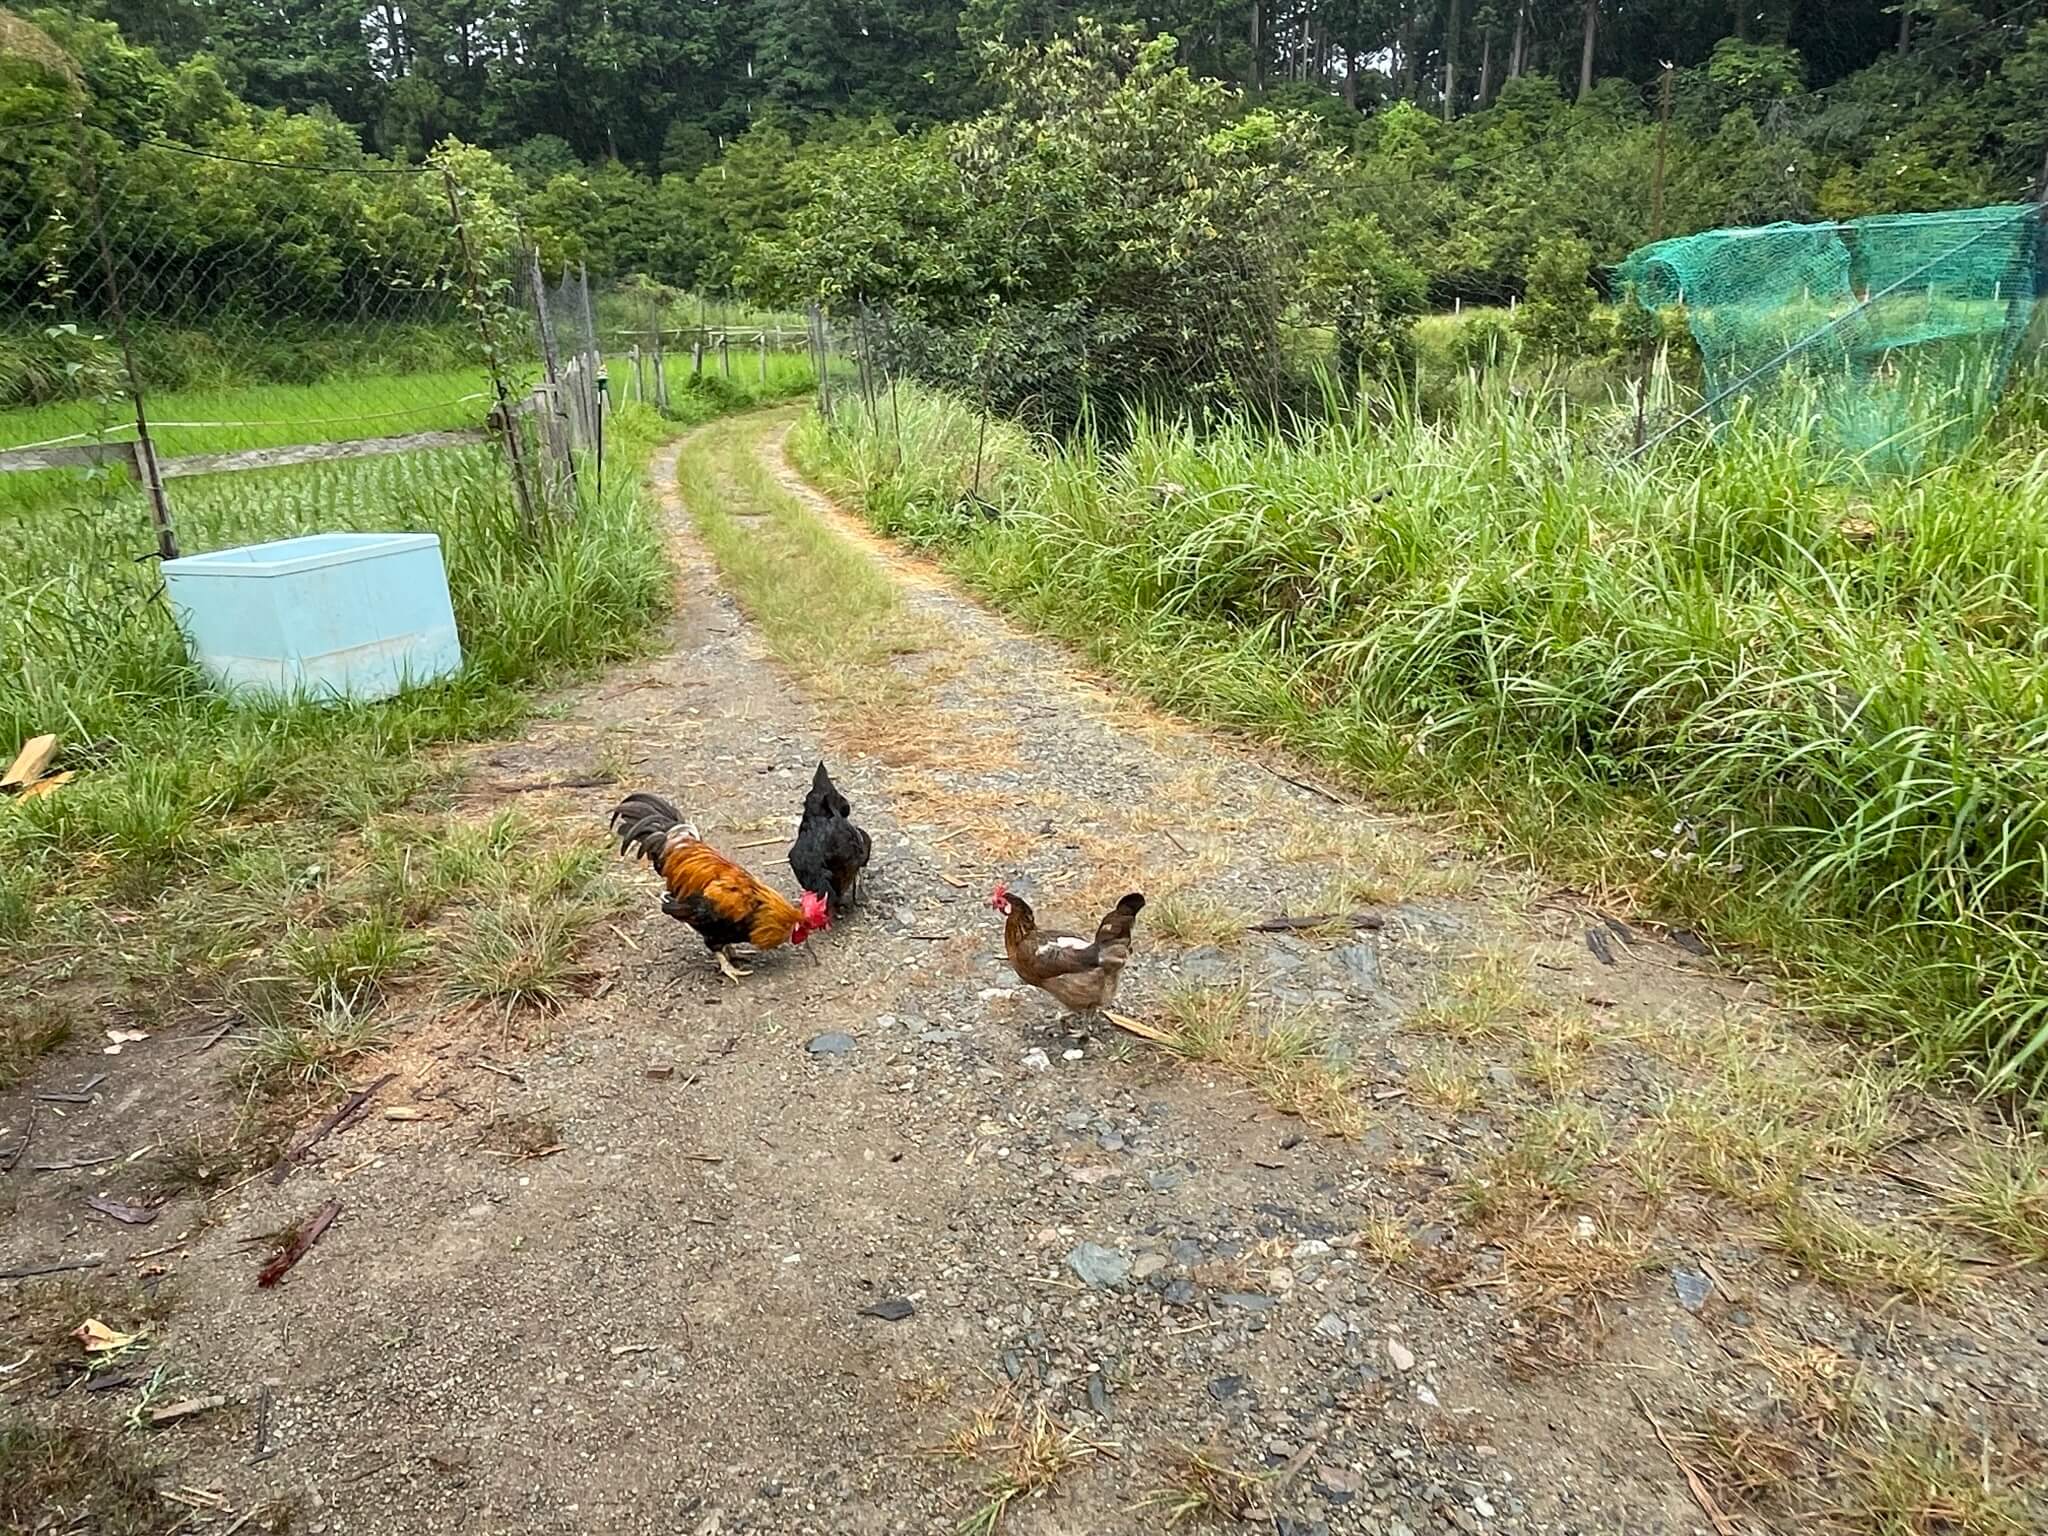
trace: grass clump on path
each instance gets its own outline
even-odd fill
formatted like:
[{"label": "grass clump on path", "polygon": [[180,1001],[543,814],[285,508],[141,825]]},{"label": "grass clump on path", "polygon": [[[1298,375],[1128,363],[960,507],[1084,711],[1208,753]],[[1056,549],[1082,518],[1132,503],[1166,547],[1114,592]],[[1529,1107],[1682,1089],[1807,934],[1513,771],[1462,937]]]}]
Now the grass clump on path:
[{"label": "grass clump on path", "polygon": [[1505,847],[1778,958],[1796,1001],[1897,1043],[1923,1067],[2031,1089],[2048,1080],[2048,571],[2048,455],[2014,438],[1918,480],[1848,488],[1799,444],[1743,433],[1625,466],[1563,425],[1542,394],[1476,386],[1441,420],[1396,405],[1281,436],[1242,426],[1208,433],[1141,419],[1118,448],[1094,440],[1041,449],[999,428],[977,477],[973,409],[918,390],[900,390],[901,441],[846,412],[834,428],[808,419],[793,439],[800,462],[827,487],[857,500],[881,530],[934,550],[979,591],[1076,644],[1172,708],[1265,733],[1342,765],[1375,792],[1412,805],[1456,808],[1485,823]]}]

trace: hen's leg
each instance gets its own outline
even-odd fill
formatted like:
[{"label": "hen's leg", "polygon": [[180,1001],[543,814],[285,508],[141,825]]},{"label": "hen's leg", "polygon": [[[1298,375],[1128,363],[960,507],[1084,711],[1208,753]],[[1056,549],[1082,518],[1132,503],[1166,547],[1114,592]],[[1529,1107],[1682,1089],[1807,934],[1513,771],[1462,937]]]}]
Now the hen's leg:
[{"label": "hen's leg", "polygon": [[717,964],[722,973],[730,980],[737,982],[744,977],[752,974],[751,969],[744,969],[734,965],[729,947],[717,950]]}]

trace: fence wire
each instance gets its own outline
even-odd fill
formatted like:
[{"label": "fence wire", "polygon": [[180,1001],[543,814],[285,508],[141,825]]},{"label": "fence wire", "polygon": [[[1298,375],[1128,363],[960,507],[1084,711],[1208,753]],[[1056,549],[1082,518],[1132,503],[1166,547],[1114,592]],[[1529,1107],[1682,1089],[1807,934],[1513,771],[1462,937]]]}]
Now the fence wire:
[{"label": "fence wire", "polygon": [[522,362],[490,344],[498,255],[469,238],[459,191],[441,168],[278,160],[155,141],[128,147],[74,119],[9,132],[0,141],[0,468],[9,474],[102,465],[124,468],[152,495],[163,554],[175,552],[165,483],[192,476],[459,446],[486,440],[506,368]]}]

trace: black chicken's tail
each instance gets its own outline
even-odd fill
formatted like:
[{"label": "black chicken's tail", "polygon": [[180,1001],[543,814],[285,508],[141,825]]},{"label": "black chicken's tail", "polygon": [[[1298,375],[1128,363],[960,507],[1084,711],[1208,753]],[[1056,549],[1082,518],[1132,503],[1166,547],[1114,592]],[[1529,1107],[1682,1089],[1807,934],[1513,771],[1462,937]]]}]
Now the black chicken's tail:
[{"label": "black chicken's tail", "polygon": [[682,821],[681,815],[671,803],[651,793],[639,792],[627,796],[610,814],[609,823],[620,840],[620,852],[623,857],[636,851],[651,863],[657,862],[668,833]]},{"label": "black chicken's tail", "polygon": [[1096,932],[1095,941],[1098,945],[1129,942],[1136,916],[1145,905],[1145,897],[1140,893],[1134,892],[1126,895],[1102,919]]}]

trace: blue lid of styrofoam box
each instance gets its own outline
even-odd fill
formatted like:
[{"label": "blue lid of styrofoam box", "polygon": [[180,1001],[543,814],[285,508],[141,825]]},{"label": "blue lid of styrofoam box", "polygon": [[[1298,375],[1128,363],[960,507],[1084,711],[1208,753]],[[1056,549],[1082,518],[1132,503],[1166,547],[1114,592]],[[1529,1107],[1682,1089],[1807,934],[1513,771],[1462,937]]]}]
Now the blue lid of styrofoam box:
[{"label": "blue lid of styrofoam box", "polygon": [[163,564],[165,572],[226,576],[273,577],[350,563],[358,560],[439,546],[438,536],[431,533],[330,533],[304,536],[183,557]]}]

